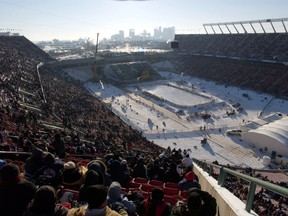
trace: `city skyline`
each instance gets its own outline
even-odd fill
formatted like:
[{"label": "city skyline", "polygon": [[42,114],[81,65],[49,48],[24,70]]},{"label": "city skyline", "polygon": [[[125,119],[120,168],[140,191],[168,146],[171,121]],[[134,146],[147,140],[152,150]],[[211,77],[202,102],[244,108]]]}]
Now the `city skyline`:
[{"label": "city skyline", "polygon": [[[168,30],[172,29],[175,30],[175,28],[173,27],[162,28],[160,25],[159,27],[154,29],[152,33],[145,30],[145,29],[141,31],[137,34],[138,33],[133,30],[135,29],[129,29],[128,33],[123,31],[124,30],[120,30],[114,34],[113,34],[108,38],[104,38],[105,41],[113,41],[124,42],[125,40],[132,41],[150,40],[169,41],[173,40],[174,38],[175,31],[171,32],[171,31],[167,33],[167,32],[161,30],[165,29],[169,29]],[[55,38],[47,40],[41,40],[36,42],[51,42],[55,41],[60,42],[73,42],[79,41],[83,42],[88,41],[93,42],[91,43],[96,44],[97,36],[94,38],[87,37],[83,38],[67,39],[61,39]],[[16,35],[19,33],[15,33],[14,35]],[[173,39],[171,36],[173,33]],[[13,35],[14,34],[12,33],[9,35]],[[1,36],[1,32],[0,30],[0,34]],[[156,34],[155,36],[155,32],[156,30]],[[123,34],[125,35],[120,35]]]},{"label": "city skyline", "polygon": [[16,29],[20,34],[26,36],[30,41],[52,40],[56,38],[60,40],[75,40],[81,38],[93,38],[95,41],[97,33],[99,33],[99,40],[105,38],[109,38],[121,30],[125,31],[125,37],[127,37],[130,29],[135,29],[135,34],[139,34],[144,30],[154,35],[153,30],[159,26],[166,27],[175,27],[175,33],[181,34],[206,33],[202,25],[206,23],[223,22],[227,22],[287,17],[288,0],[241,0],[237,1],[225,0],[218,1],[208,0],[200,2],[195,0],[181,0],[177,1],[171,0],[129,1],[101,0],[94,1],[90,0],[83,2],[72,0],[68,2],[63,0],[61,1],[52,0],[48,1],[24,0],[0,0],[0,11],[1,15],[0,24],[0,29]]}]

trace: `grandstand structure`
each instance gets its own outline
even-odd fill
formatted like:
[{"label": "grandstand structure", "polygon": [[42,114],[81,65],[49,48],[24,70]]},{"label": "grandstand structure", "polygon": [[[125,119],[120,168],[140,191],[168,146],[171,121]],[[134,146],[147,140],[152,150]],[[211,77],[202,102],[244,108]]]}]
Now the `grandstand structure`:
[{"label": "grandstand structure", "polygon": [[[206,79],[212,80],[227,85],[232,85],[268,93],[279,97],[288,98],[288,87],[285,83],[288,78],[288,34],[285,30],[284,33],[250,33],[244,33],[202,34],[193,34],[187,35],[181,34],[175,35],[175,39],[178,43],[178,48],[174,48],[175,53],[177,53],[179,58],[176,69],[181,72]],[[213,26],[217,24],[205,24]],[[283,22],[288,19],[282,20]]]},{"label": "grandstand structure", "polygon": [[[0,99],[1,105],[1,140],[5,145],[1,146],[1,159],[6,159],[7,163],[13,163],[22,168],[26,158],[30,156],[32,145],[45,146],[53,141],[56,129],[65,137],[65,144],[70,145],[74,138],[74,131],[80,135],[75,141],[81,146],[82,156],[85,160],[80,159],[78,165],[84,166],[96,157],[104,157],[106,144],[111,152],[118,150],[128,155],[128,149],[121,144],[129,141],[129,155],[138,153],[142,149],[143,154],[158,155],[162,149],[149,142],[138,133],[122,122],[100,101],[86,91],[80,83],[69,77],[56,67],[47,66],[46,62],[53,61],[50,56],[24,37],[0,37],[0,60],[1,70],[0,83],[1,95]],[[203,171],[195,165],[193,169],[198,176],[203,190],[207,191],[217,199],[218,209],[218,215],[256,215],[253,213],[249,214],[250,207],[244,210],[244,203],[215,181]],[[116,65],[115,72],[119,82],[123,81],[134,82],[140,77],[145,80],[151,79],[158,76],[155,71],[150,71],[149,63],[137,62],[132,64],[128,63]],[[88,144],[89,139],[93,140],[92,144],[99,144],[99,149],[102,142],[106,142],[99,153],[93,154]],[[177,190],[175,199],[169,201],[173,204],[179,199],[181,191]],[[137,189],[144,191],[144,187],[141,183]],[[249,200],[253,200],[254,194],[250,193]],[[64,163],[72,159],[66,157],[63,161]],[[178,66],[187,67],[180,64],[186,61],[181,61]],[[200,58],[197,64],[202,64]],[[43,95],[43,88],[47,95]],[[38,66],[43,62],[43,67]],[[146,181],[152,185],[152,181]],[[255,189],[255,184],[251,187]],[[76,154],[74,160],[76,161]]]},{"label": "grandstand structure", "polygon": [[131,62],[121,63],[110,64],[106,65],[104,74],[105,74],[107,80],[108,80],[113,83],[118,84],[131,84],[139,82],[151,81],[156,80],[161,78],[161,77],[158,73],[148,62],[144,61],[139,61],[135,62]]}]

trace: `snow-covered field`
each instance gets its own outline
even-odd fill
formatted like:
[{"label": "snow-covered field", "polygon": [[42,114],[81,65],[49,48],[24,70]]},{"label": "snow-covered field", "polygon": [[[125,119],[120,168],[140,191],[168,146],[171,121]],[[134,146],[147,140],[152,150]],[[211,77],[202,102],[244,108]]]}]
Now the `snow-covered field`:
[{"label": "snow-covered field", "polygon": [[[105,102],[111,105],[112,110],[126,122],[136,129],[142,131],[145,136],[156,144],[165,148],[169,147],[189,151],[191,156],[198,159],[210,161],[217,161],[222,164],[238,165],[244,167],[249,166],[253,168],[264,168],[262,157],[266,156],[256,148],[242,141],[237,137],[230,137],[225,135],[226,130],[231,128],[239,129],[241,125],[245,124],[249,121],[257,120],[260,117],[266,116],[278,112],[287,115],[288,107],[288,101],[274,98],[270,95],[230,86],[223,86],[211,81],[207,81],[184,75],[173,74],[169,71],[164,71],[160,72],[164,80],[146,83],[136,83],[121,89],[106,83],[92,83],[87,81],[93,74],[87,69],[72,69],[66,71],[72,76],[85,82],[86,88],[93,94]],[[146,96],[143,92],[148,92],[156,96],[156,99]],[[205,145],[201,145],[201,141],[204,137],[208,140]],[[205,114],[209,114],[210,118],[205,119],[201,116]],[[175,112],[180,110],[183,112],[178,115]],[[235,114],[228,116],[234,110]],[[233,107],[236,103],[238,107]]]}]

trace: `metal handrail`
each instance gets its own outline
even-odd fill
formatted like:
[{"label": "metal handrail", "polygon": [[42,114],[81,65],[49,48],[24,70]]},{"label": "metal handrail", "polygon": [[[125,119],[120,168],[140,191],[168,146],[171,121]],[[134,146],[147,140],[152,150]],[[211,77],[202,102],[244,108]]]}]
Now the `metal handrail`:
[{"label": "metal handrail", "polygon": [[198,165],[205,171],[209,173],[209,175],[211,175],[214,167],[220,169],[220,172],[218,180],[218,186],[219,184],[222,188],[223,186],[225,181],[225,177],[227,173],[228,173],[239,178],[247,181],[250,182],[250,186],[248,192],[247,201],[246,205],[245,210],[250,213],[253,204],[256,188],[256,186],[260,186],[264,188],[286,197],[288,197],[288,188],[282,187],[278,185],[265,181],[259,179],[230,169],[225,167],[204,161],[196,160],[198,159],[193,159],[194,162]]}]

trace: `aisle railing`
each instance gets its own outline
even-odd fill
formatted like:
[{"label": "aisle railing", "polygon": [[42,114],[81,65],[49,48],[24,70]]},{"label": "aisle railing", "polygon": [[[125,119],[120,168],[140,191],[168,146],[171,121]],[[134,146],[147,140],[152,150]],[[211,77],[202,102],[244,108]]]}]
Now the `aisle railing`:
[{"label": "aisle railing", "polygon": [[270,191],[272,191],[283,196],[288,197],[288,188],[285,188],[275,184],[265,181],[259,179],[230,169],[229,168],[204,161],[196,160],[198,159],[193,159],[194,162],[205,171],[210,174],[211,176],[214,168],[220,169],[220,171],[218,179],[218,184],[222,187],[224,186],[225,178],[225,177],[227,173],[243,180],[250,182],[250,186],[249,186],[246,205],[245,210],[250,213],[250,212],[252,208],[256,189],[257,185],[258,186],[262,187]]}]

